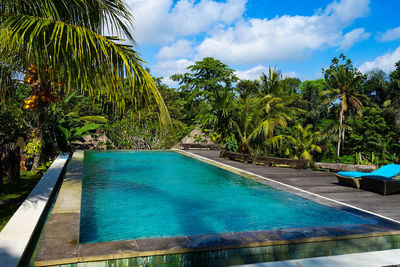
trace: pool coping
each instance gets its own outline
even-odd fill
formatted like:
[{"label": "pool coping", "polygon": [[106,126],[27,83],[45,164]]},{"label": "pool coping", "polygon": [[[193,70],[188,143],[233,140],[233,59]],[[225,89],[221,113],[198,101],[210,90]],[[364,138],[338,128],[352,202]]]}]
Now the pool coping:
[{"label": "pool coping", "polygon": [[182,150],[174,150],[174,151],[235,173],[258,182],[278,188],[321,204],[345,211],[375,221],[374,224],[341,225],[322,227],[294,228],[274,230],[256,231],[189,236],[158,238],[79,244],[79,231],[82,183],[83,151],[75,152],[67,168],[64,180],[42,238],[35,262],[35,266],[45,266],[128,258],[184,253],[240,248],[248,248],[317,242],[385,236],[400,235],[400,224],[375,215],[323,197],[283,184],[255,174],[232,167]]},{"label": "pool coping", "polygon": [[49,202],[49,200],[54,193],[54,190],[64,170],[69,158],[69,153],[62,153],[56,158],[28,196],[14,214],[0,233],[0,261],[2,266],[17,266],[21,260],[35,231],[38,226],[41,217]]}]

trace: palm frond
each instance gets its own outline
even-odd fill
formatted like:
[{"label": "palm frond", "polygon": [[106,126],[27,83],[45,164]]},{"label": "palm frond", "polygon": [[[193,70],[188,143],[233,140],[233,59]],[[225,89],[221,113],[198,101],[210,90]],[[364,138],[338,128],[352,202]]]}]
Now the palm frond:
[{"label": "palm frond", "polygon": [[101,123],[106,123],[109,121],[103,116],[82,116],[84,117],[80,117],[80,119],[86,121],[86,122]]},{"label": "palm frond", "polygon": [[[63,82],[68,85],[68,90],[73,86],[79,88],[83,91],[87,91],[90,96],[105,97],[113,102],[117,108],[123,110],[125,106],[124,98],[125,90],[123,79],[127,79],[130,97],[134,102],[143,99],[149,104],[149,98],[153,97],[158,105],[163,124],[170,123],[167,108],[152,78],[142,66],[144,62],[132,48],[119,43],[119,39],[102,36],[96,32],[87,28],[47,18],[27,15],[7,15],[0,25],[0,32],[7,28],[11,37],[11,46],[16,46],[23,43],[27,51],[26,56],[28,61],[32,61],[37,65],[40,79],[48,75],[49,69],[57,70],[62,69],[68,74],[63,77]],[[53,78],[55,79],[56,72],[52,71]]]}]

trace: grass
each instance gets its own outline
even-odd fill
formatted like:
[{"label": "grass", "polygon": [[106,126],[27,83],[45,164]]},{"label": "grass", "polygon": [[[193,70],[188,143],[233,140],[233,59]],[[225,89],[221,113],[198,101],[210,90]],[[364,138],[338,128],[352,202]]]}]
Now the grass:
[{"label": "grass", "polygon": [[[41,173],[37,174],[33,174],[28,171],[21,171],[21,179],[19,183],[15,185],[5,184],[5,189],[4,193],[0,195],[0,231],[2,230],[8,221],[29,194],[40,179],[42,175]],[[4,184],[8,178],[3,177]]]}]

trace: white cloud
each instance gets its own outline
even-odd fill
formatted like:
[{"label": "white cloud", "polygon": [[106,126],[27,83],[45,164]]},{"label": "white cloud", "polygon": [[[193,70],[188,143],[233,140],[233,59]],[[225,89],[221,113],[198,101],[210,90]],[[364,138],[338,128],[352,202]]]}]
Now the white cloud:
[{"label": "white cloud", "polygon": [[371,34],[367,32],[366,33],[364,28],[358,28],[349,32],[344,35],[343,40],[340,46],[340,49],[345,50],[345,51],[351,48],[355,43],[360,41],[367,40],[370,36]]},{"label": "white cloud", "polygon": [[152,67],[151,71],[154,72],[163,77],[163,82],[168,85],[171,86],[175,86],[178,84],[168,78],[174,74],[178,74],[178,73],[182,74],[186,72],[187,72],[187,67],[196,63],[190,60],[186,59],[181,58],[183,59],[171,60],[167,60],[159,62],[159,63]]},{"label": "white cloud", "polygon": [[240,70],[236,70],[235,73],[238,78],[242,80],[252,80],[259,79],[262,73],[268,73],[268,67],[265,67],[261,65],[259,65],[250,69],[242,71]]},{"label": "white cloud", "polygon": [[[236,70],[235,73],[238,78],[242,80],[254,80],[259,79],[262,74],[264,73],[268,74],[269,68],[262,65],[258,65],[248,70]],[[282,73],[282,77],[285,78],[290,77],[294,78],[298,76],[296,72],[292,71],[290,72]]]},{"label": "white cloud", "polygon": [[338,2],[336,0],[329,4],[325,10],[325,16],[327,16],[334,20],[338,21],[345,24],[351,23],[355,18],[365,17],[370,12],[369,6],[370,0],[342,0]]},{"label": "white cloud", "polygon": [[395,40],[400,39],[400,27],[398,27],[396,28],[387,30],[385,33],[382,33],[378,35],[378,40],[383,41],[393,41]]},{"label": "white cloud", "polygon": [[140,44],[160,44],[171,43],[177,38],[205,32],[219,23],[229,25],[242,16],[247,0],[227,0],[222,2],[211,0],[202,0],[198,1],[190,0],[180,0],[175,3],[171,0],[128,0],[127,2],[131,8],[135,21],[135,27],[134,31],[136,41]]},{"label": "white cloud", "polygon": [[376,58],[374,59],[376,60],[366,62],[362,64],[359,68],[360,71],[364,73],[377,68],[382,70],[387,73],[389,73],[395,69],[395,63],[397,63],[400,59],[400,47],[399,47],[393,52],[389,52],[383,55]]},{"label": "white cloud", "polygon": [[192,43],[184,39],[182,39],[169,46],[165,46],[161,48],[159,52],[156,56],[157,58],[162,60],[167,59],[181,58],[184,57],[192,56],[193,52]]},{"label": "white cloud", "polygon": [[[306,58],[310,52],[327,47],[339,46],[343,38],[342,31],[353,21],[368,14],[370,0],[343,0],[339,2],[334,1],[324,11],[312,16],[288,16],[276,17],[272,19],[257,19],[241,20],[233,26],[217,30],[204,40],[197,48],[198,53],[196,59],[202,58],[208,56],[216,57],[228,63],[243,64],[251,64],[263,62],[270,60],[298,60]],[[365,37],[365,33],[361,37]]]},{"label": "white cloud", "polygon": [[[128,0],[133,10],[136,28],[135,32],[137,41],[141,44],[163,44],[157,55],[158,63],[152,66],[152,70],[159,75],[167,78],[174,73],[185,72],[185,68],[195,61],[209,56],[217,58],[227,64],[259,64],[248,70],[237,71],[237,75],[242,79],[257,79],[264,72],[268,72],[267,68],[261,65],[269,62],[303,60],[307,58],[315,51],[320,49],[333,48],[349,49],[354,43],[369,38],[370,34],[362,28],[356,29],[344,34],[345,30],[358,18],[368,15],[370,0],[334,0],[325,9],[321,9],[311,16],[294,16],[286,15],[278,17],[261,19],[243,17],[247,0]],[[295,72],[287,76],[298,76]]]}]

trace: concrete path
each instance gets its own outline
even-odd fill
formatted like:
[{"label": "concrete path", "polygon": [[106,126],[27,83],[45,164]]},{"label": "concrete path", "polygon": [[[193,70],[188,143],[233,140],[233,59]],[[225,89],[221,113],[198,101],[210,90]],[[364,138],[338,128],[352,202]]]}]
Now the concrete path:
[{"label": "concrete path", "polygon": [[351,254],[342,255],[325,257],[311,258],[284,261],[263,263],[252,264],[244,265],[240,265],[240,267],[308,267],[339,267],[337,266],[352,267],[361,266],[363,267],[400,266],[400,249],[393,249],[395,250],[390,250],[371,252]]}]

